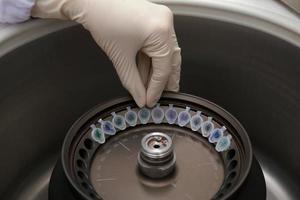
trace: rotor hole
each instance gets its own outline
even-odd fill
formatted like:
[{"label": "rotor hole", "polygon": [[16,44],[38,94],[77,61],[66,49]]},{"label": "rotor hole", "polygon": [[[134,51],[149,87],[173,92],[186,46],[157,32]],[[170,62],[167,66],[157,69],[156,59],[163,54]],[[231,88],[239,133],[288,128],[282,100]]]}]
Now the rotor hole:
[{"label": "rotor hole", "polygon": [[87,175],[81,171],[78,171],[77,173],[78,177],[82,179],[87,178]]},{"label": "rotor hole", "polygon": [[89,187],[87,183],[86,182],[82,182],[82,184],[81,184],[84,189],[89,189]]},{"label": "rotor hole", "polygon": [[86,164],[81,160],[77,160],[77,162],[76,163],[79,168],[86,168]]},{"label": "rotor hole", "polygon": [[230,188],[232,186],[232,182],[231,184],[230,182],[226,184],[225,188],[226,190]]},{"label": "rotor hole", "polygon": [[233,149],[232,149],[228,151],[227,156],[227,160],[230,160],[234,158],[236,154],[236,151]]},{"label": "rotor hole", "polygon": [[86,140],[85,138],[84,144],[87,149],[92,149],[93,145],[93,144],[92,140],[91,140],[87,138]]},{"label": "rotor hole", "polygon": [[80,154],[81,158],[86,159],[88,156],[88,154],[86,150],[82,149],[79,150],[79,156]]},{"label": "rotor hole", "polygon": [[229,181],[233,180],[236,176],[236,172],[232,172],[228,175],[227,180]]},{"label": "rotor hole", "polygon": [[156,144],[153,146],[153,147],[157,149],[160,148],[160,145]]},{"label": "rotor hole", "polygon": [[222,196],[225,194],[221,193],[218,195],[218,198],[224,197]]},{"label": "rotor hole", "polygon": [[231,161],[228,167],[228,171],[229,169],[230,171],[236,168],[236,167],[238,163],[236,160],[232,160],[234,161]]},{"label": "rotor hole", "polygon": [[89,193],[89,196],[94,199],[96,198],[95,194],[91,193]]}]

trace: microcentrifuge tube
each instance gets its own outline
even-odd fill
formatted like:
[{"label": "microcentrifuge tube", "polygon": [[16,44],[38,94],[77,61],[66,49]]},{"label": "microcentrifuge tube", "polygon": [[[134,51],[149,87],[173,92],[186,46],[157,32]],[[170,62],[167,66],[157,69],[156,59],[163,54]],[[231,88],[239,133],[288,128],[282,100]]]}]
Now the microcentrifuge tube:
[{"label": "microcentrifuge tube", "polygon": [[114,112],[112,113],[111,113],[113,117],[112,122],[115,127],[120,130],[122,130],[126,129],[126,125],[125,118],[121,115],[119,115]]},{"label": "microcentrifuge tube", "polygon": [[113,123],[109,121],[105,121],[101,119],[98,121],[101,125],[102,132],[108,135],[114,135],[116,134],[116,130],[113,124],[111,124]]},{"label": "microcentrifuge tube", "polygon": [[140,109],[138,113],[139,121],[140,119],[141,124],[147,124],[150,118],[151,114],[150,115],[150,110],[144,107]]},{"label": "microcentrifuge tube", "polygon": [[190,121],[190,125],[192,130],[194,131],[198,131],[201,127],[201,125],[203,121],[202,117],[201,116],[201,111],[196,111],[198,112],[194,115],[192,117]]},{"label": "microcentrifuge tube", "polygon": [[152,109],[151,114],[153,121],[156,124],[158,124],[162,122],[164,117],[164,112],[162,108],[161,108],[159,103],[155,106],[156,107]]},{"label": "microcentrifuge tube", "polygon": [[221,137],[218,141],[215,147],[216,151],[219,152],[225,151],[229,149],[230,148],[232,136],[229,133],[229,135]]},{"label": "microcentrifuge tube", "polygon": [[177,116],[178,115],[176,110],[173,106],[173,104],[169,104],[169,108],[167,109],[165,113],[165,117],[168,123],[170,124],[174,124],[176,122]]},{"label": "microcentrifuge tube", "polygon": [[137,116],[136,112],[131,109],[131,107],[127,107],[127,112],[125,114],[125,119],[129,126],[136,126],[137,122]]},{"label": "microcentrifuge tube", "polygon": [[214,128],[214,124],[212,122],[212,117],[208,117],[207,120],[208,121],[203,122],[201,126],[201,132],[204,137],[210,137],[208,136],[212,133],[211,132]]},{"label": "microcentrifuge tube", "polygon": [[91,135],[92,139],[100,144],[106,143],[105,142],[105,136],[101,129],[96,127],[93,123],[90,127],[92,128]]},{"label": "microcentrifuge tube", "polygon": [[224,126],[221,128],[217,128],[212,131],[209,137],[209,142],[212,143],[217,143],[220,138],[223,137],[224,133],[224,132],[226,129],[226,127]]},{"label": "microcentrifuge tube", "polygon": [[182,127],[188,124],[191,118],[191,116],[189,112],[190,111],[190,107],[186,107],[186,109],[185,110],[180,112],[178,116],[178,125]]}]

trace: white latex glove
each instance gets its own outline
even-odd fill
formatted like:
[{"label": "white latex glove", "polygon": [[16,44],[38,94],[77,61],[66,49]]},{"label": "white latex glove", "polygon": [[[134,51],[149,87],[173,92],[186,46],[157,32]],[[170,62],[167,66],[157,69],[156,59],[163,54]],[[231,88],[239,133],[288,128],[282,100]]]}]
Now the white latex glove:
[{"label": "white latex glove", "polygon": [[53,18],[74,20],[81,24],[90,32],[97,43],[105,52],[112,61],[124,87],[131,93],[138,106],[143,107],[145,104],[151,107],[157,102],[160,97],[163,90],[175,91],[179,91],[181,56],[173,26],[173,15],[169,8],[165,6],[152,3],[145,0],[38,0],[32,11],[32,16],[44,18]]}]

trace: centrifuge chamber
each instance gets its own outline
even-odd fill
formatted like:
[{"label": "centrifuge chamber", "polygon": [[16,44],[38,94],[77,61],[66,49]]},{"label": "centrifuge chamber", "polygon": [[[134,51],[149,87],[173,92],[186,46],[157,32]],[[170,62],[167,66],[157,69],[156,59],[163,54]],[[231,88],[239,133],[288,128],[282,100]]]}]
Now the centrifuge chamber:
[{"label": "centrifuge chamber", "polygon": [[[243,124],[251,139],[255,155],[262,166],[267,184],[268,199],[300,199],[300,153],[299,149],[300,131],[300,67],[300,36],[282,26],[245,14],[206,8],[202,5],[197,7],[191,4],[173,4],[172,8],[175,12],[175,26],[183,58],[182,68],[181,91],[202,97],[218,104],[229,111]],[[127,94],[121,85],[110,61],[94,42],[89,33],[79,25],[65,22],[35,20],[19,26],[19,32],[1,41],[0,54],[0,155],[0,193],[1,199],[46,200],[50,175],[61,148],[63,138],[74,121],[90,108],[104,101]],[[208,9],[213,14],[209,15]]]}]

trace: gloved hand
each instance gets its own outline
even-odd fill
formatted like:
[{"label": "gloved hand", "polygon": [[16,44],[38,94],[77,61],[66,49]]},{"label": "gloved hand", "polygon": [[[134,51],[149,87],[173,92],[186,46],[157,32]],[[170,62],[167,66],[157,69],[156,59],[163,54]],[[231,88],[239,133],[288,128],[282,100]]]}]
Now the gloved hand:
[{"label": "gloved hand", "polygon": [[32,16],[44,18],[53,18],[74,20],[81,24],[90,32],[97,43],[104,51],[112,61],[124,87],[130,92],[137,104],[141,107],[145,105],[152,107],[159,99],[163,90],[175,91],[179,91],[179,85],[181,62],[181,56],[173,26],[173,13],[165,6],[152,3],[145,0],[38,0],[32,11]]}]

